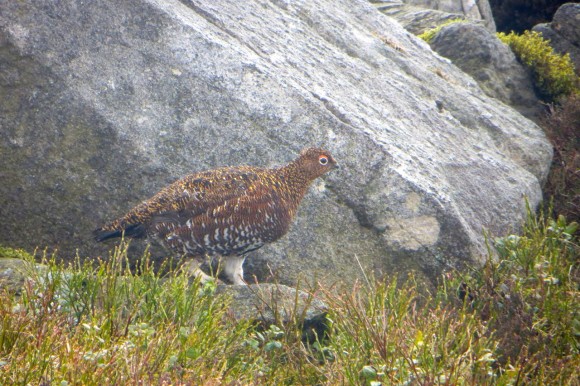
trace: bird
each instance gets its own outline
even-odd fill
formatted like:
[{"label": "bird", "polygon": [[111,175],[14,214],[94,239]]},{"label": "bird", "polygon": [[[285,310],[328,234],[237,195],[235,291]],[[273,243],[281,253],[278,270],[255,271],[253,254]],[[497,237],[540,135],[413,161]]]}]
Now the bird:
[{"label": "bird", "polygon": [[[216,258],[223,263],[223,269],[230,282],[236,285],[246,284],[243,278],[243,263],[249,253],[277,240],[287,233],[300,203],[313,181],[336,168],[338,164],[329,151],[318,148],[307,148],[302,150],[297,158],[282,167],[264,168],[250,166],[224,167],[190,174],[165,187],[152,197],[136,206],[123,216],[93,231],[97,242],[120,237],[139,238],[147,237],[173,253],[192,258],[201,265],[207,257]],[[212,279],[201,271],[198,266],[194,271],[195,276],[201,276],[202,281]]]}]

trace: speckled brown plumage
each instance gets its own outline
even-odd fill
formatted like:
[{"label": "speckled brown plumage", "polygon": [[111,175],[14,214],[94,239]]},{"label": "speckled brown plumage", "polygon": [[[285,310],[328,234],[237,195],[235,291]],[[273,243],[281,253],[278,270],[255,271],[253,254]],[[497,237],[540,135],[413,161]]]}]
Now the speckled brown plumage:
[{"label": "speckled brown plumage", "polygon": [[[242,256],[282,237],[288,230],[299,204],[311,183],[337,165],[330,153],[322,149],[311,148],[303,150],[297,159],[282,167],[270,169],[245,166],[223,168],[191,174],[166,187],[150,199],[138,205],[122,217],[95,231],[97,241],[121,236],[136,237],[149,236],[174,252],[198,258],[205,256]],[[234,283],[240,284],[242,258],[229,270]]]}]

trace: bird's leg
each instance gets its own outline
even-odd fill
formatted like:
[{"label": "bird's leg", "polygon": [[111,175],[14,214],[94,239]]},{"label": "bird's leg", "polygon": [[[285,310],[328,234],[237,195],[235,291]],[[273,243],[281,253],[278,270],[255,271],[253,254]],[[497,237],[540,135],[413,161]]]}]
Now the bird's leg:
[{"label": "bird's leg", "polygon": [[200,278],[200,283],[204,284],[211,281],[216,281],[217,279],[213,277],[208,275],[199,268],[201,267],[198,267],[194,269],[189,271],[189,274],[196,278]]},{"label": "bird's leg", "polygon": [[243,279],[243,264],[246,256],[228,256],[227,258],[223,259],[225,262],[224,270],[227,277],[231,280],[233,284],[238,285],[247,285]]},{"label": "bird's leg", "polygon": [[208,275],[202,271],[200,267],[203,263],[203,259],[200,261],[196,259],[185,263],[181,268],[183,272],[187,275],[196,278],[200,278],[200,283],[204,284],[208,282],[217,280],[218,279]]}]

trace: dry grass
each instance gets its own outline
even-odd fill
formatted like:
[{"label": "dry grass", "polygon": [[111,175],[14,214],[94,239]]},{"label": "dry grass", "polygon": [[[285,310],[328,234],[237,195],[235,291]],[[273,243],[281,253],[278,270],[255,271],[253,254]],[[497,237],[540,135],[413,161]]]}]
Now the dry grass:
[{"label": "dry grass", "polygon": [[580,95],[571,95],[559,106],[551,106],[549,114],[541,123],[554,148],[554,157],[551,170],[544,191],[548,199],[552,201],[555,213],[563,214],[571,221],[580,222]]},{"label": "dry grass", "polygon": [[329,305],[327,333],[309,341],[302,340],[302,316],[297,313],[292,324],[278,323],[263,329],[248,322],[237,322],[227,315],[228,299],[216,295],[213,284],[203,286],[182,276],[170,274],[164,279],[155,274],[145,258],[136,274],[128,271],[125,244],[114,251],[108,260],[92,266],[78,263],[66,267],[48,258],[48,269],[39,270],[29,257],[30,277],[21,296],[0,292],[0,384],[84,385],[143,384],[243,385],[248,384],[484,385],[551,384],[575,385],[580,375],[580,250],[574,237],[576,226],[564,220],[530,216],[523,235],[494,240],[500,257],[471,272],[448,272],[433,291],[412,277],[404,281],[371,279],[347,293],[321,287],[310,290]]}]

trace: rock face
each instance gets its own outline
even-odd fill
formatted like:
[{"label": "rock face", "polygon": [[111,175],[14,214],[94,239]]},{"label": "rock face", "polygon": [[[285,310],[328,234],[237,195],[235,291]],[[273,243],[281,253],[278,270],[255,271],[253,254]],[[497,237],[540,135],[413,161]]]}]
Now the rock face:
[{"label": "rock face", "polygon": [[[427,26],[426,30],[436,26],[448,18],[463,18],[475,21],[481,21],[484,26],[491,32],[497,32],[490,5],[488,0],[384,0],[382,1],[371,1],[379,7],[379,9],[390,16],[397,18],[399,21],[404,20],[402,23],[406,29],[410,30],[420,25]],[[434,22],[436,22],[431,27],[427,27]],[[407,29],[407,24],[411,27]]]},{"label": "rock face", "polygon": [[576,72],[580,73],[580,3],[568,3],[561,6],[556,12],[551,23],[545,23],[534,26],[533,30],[541,33],[544,38],[550,40],[550,44],[555,51],[561,54],[569,53],[572,60],[575,66]]},{"label": "rock face", "polygon": [[319,0],[307,2],[221,1],[186,2],[146,0],[81,2],[77,1],[45,2],[0,0],[0,244],[32,249],[36,246],[58,249],[61,257],[106,255],[109,247],[96,244],[90,234],[99,224],[115,218],[186,173],[228,165],[278,166],[294,158],[304,146],[328,147],[342,168],[314,186],[304,200],[288,236],[250,255],[245,272],[263,282],[273,272],[284,285],[308,278],[347,284],[373,271],[376,275],[419,269],[432,278],[450,266],[475,265],[485,251],[482,230],[501,235],[518,228],[524,214],[524,195],[536,206],[551,159],[551,147],[539,128],[513,109],[485,95],[471,77],[431,51],[428,45],[364,2]]},{"label": "rock face", "polygon": [[529,72],[519,63],[510,48],[481,25],[467,23],[454,23],[443,27],[430,42],[431,48],[441,55],[452,60],[454,64],[474,78],[487,95],[496,98],[513,107],[525,116],[539,118],[544,110],[535,94]]}]

